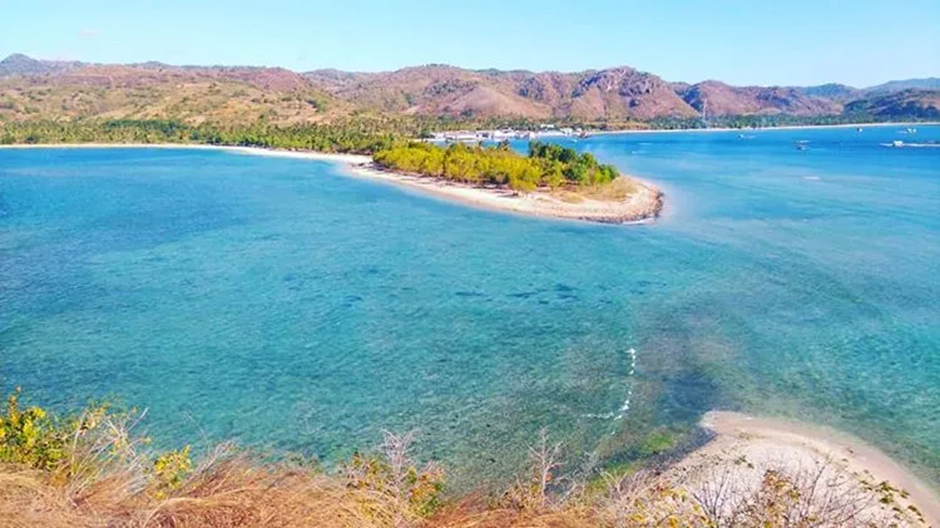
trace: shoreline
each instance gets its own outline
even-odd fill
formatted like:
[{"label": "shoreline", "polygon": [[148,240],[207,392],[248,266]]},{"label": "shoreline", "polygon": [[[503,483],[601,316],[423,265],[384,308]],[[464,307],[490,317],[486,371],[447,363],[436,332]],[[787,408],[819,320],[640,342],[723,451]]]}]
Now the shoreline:
[{"label": "shoreline", "polygon": [[[924,483],[912,472],[879,450],[845,433],[822,426],[777,419],[754,417],[732,412],[713,411],[706,414],[701,423],[702,427],[714,433],[716,437],[677,462],[676,467],[687,467],[702,458],[745,453],[750,461],[763,457],[765,461],[774,462],[776,456],[798,462],[812,456],[832,455],[833,460],[844,461],[852,472],[871,472],[875,482],[886,481],[910,493],[910,500],[923,514],[929,525],[940,526],[940,494]],[[540,216],[538,212],[513,210],[505,205],[507,199],[517,204],[523,198],[503,195],[514,193],[504,189],[487,189],[450,182],[445,180],[385,171],[375,168],[369,156],[255,148],[191,144],[87,144],[0,145],[0,149],[55,149],[76,148],[99,149],[116,148],[139,149],[184,149],[228,152],[249,155],[323,161],[339,164],[352,175],[387,182],[473,206]],[[635,178],[625,176],[650,191],[656,190],[658,201],[657,215],[662,207],[661,195],[656,187]]]},{"label": "shoreline", "polygon": [[[808,461],[830,458],[851,473],[868,474],[873,483],[885,481],[910,494],[907,498],[898,501],[905,506],[913,504],[919,509],[928,525],[940,526],[940,494],[925,483],[911,471],[878,449],[851,435],[825,426],[772,418],[757,417],[735,412],[721,411],[710,411],[701,419],[700,426],[714,434],[714,438],[678,461],[673,470],[684,471],[710,460],[733,460],[742,457],[759,468],[763,466],[777,467],[781,464],[791,469],[805,468]],[[754,469],[737,463],[735,471],[745,472]],[[754,477],[742,475],[742,480]]]},{"label": "shoreline", "polygon": [[[931,126],[940,125],[940,121],[908,121],[900,122],[851,123],[820,125],[787,125],[760,127],[745,127],[741,128],[727,127],[693,128],[672,128],[668,129],[656,128],[631,128],[608,130],[590,129],[585,131],[587,139],[593,136],[666,133],[727,132],[758,132],[778,130],[800,130],[879,127],[904,126]],[[498,140],[541,140],[564,139],[582,139],[582,136],[567,134],[556,131],[537,131],[532,138],[508,137],[501,138]],[[498,141],[497,139],[481,137],[477,137],[472,140],[459,140],[472,143],[479,141]],[[437,144],[445,143],[444,139],[434,139],[422,140]],[[472,133],[482,133],[486,130],[473,130]]]},{"label": "shoreline", "polygon": [[546,192],[537,191],[521,195],[509,189],[480,187],[436,178],[389,171],[372,163],[349,166],[349,170],[357,176],[386,182],[432,195],[469,206],[488,210],[508,212],[535,217],[583,221],[596,223],[629,225],[649,222],[659,217],[663,207],[663,194],[657,187],[631,176],[620,176],[635,183],[637,190],[626,200],[615,202],[586,199],[578,203],[566,202]]},{"label": "shoreline", "polygon": [[251,155],[322,161],[340,164],[350,175],[394,185],[464,205],[488,210],[506,212],[536,217],[610,224],[633,224],[651,221],[659,216],[663,207],[663,194],[660,189],[646,181],[627,175],[620,175],[635,184],[636,191],[625,200],[614,202],[585,198],[579,203],[566,202],[546,192],[538,191],[522,195],[506,188],[482,187],[436,178],[389,171],[375,165],[369,156],[354,154],[340,154],[247,147],[189,144],[76,143],[72,144],[34,144],[0,145],[0,149],[56,149],[79,148],[96,149],[119,148],[144,148],[209,150]]},{"label": "shoreline", "polygon": [[930,121],[928,122],[890,122],[833,124],[825,125],[787,125],[767,127],[747,128],[720,127],[706,128],[652,129],[628,129],[597,131],[589,131],[588,137],[595,135],[608,135],[658,133],[733,132],[761,132],[779,130],[804,130],[850,128],[875,128],[897,126],[931,126],[940,125],[940,121]]}]

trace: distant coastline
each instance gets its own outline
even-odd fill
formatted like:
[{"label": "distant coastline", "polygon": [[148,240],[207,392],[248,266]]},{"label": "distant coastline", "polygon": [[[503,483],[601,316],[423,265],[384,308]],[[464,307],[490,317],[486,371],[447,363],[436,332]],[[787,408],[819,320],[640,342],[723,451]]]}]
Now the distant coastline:
[{"label": "distant coastline", "polygon": [[537,130],[522,129],[518,130],[510,128],[502,129],[474,129],[439,131],[421,140],[437,144],[455,142],[471,143],[492,141],[497,142],[507,140],[584,139],[594,136],[663,133],[734,132],[759,132],[777,130],[803,130],[853,128],[881,128],[895,126],[928,126],[940,124],[936,121],[908,121],[882,122],[809,125],[787,125],[756,127],[714,127],[704,128],[688,127],[666,128],[629,128],[606,130],[561,127],[557,129],[554,125]]},{"label": "distant coastline", "polygon": [[441,179],[389,171],[375,166],[369,156],[353,154],[339,154],[250,147],[224,146],[180,143],[143,144],[115,143],[66,143],[62,144],[30,144],[0,145],[0,149],[142,148],[210,150],[242,154],[323,161],[342,164],[348,174],[399,186],[469,206],[530,216],[611,224],[637,223],[657,218],[663,209],[663,194],[654,184],[625,175],[635,186],[635,191],[627,199],[620,201],[607,201],[584,199],[577,202],[566,201],[546,192],[539,191],[523,194],[504,188],[474,186]]},{"label": "distant coastline", "polygon": [[777,130],[799,130],[853,128],[867,128],[901,126],[925,126],[940,125],[940,121],[900,121],[895,122],[854,123],[819,125],[788,125],[748,128],[721,127],[707,128],[646,129],[628,129],[604,131],[591,131],[588,135],[612,135],[625,134],[648,133],[713,132],[757,132]]}]

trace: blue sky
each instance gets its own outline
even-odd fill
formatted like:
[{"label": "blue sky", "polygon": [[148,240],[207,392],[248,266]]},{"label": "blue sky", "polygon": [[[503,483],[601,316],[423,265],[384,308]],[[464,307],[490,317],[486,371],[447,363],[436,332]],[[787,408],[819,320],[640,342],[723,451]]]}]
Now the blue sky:
[{"label": "blue sky", "polygon": [[280,66],[300,71],[328,67],[350,70],[375,71],[429,63],[447,63],[465,67],[567,71],[627,65],[658,74],[668,80],[695,82],[711,78],[737,84],[816,84],[833,81],[862,86],[900,78],[940,76],[940,0],[851,1],[803,0],[778,1],[704,0],[697,1],[515,0],[420,1],[300,0],[158,0],[5,0],[0,15],[0,57],[17,51],[41,58],[61,58],[100,62],[138,62],[154,60],[177,64],[234,64]]}]

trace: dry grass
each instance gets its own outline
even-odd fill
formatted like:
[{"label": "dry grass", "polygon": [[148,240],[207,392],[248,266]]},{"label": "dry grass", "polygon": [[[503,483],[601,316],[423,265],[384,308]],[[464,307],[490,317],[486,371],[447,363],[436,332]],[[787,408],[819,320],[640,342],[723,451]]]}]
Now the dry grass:
[{"label": "dry grass", "polygon": [[392,493],[385,487],[362,486],[342,476],[325,474],[314,470],[261,462],[241,451],[223,447],[212,454],[176,489],[164,494],[152,484],[139,489],[137,476],[130,473],[105,475],[92,482],[86,482],[80,495],[71,494],[70,482],[58,482],[53,473],[9,465],[0,467],[0,516],[3,526],[18,527],[187,527],[284,526],[365,527],[416,526],[425,522],[414,508],[403,485],[401,493]]},{"label": "dry grass", "polygon": [[359,527],[418,526],[437,507],[444,474],[434,465],[418,466],[409,457],[414,436],[388,434],[377,456],[356,456],[335,474],[327,474],[307,464],[273,463],[225,443],[214,448],[193,465],[188,448],[162,453],[149,452],[146,440],[133,432],[141,419],[134,413],[113,413],[105,406],[94,407],[73,418],[59,420],[37,407],[21,408],[18,390],[8,400],[6,412],[0,412],[0,526],[23,527],[155,527],[316,526]]},{"label": "dry grass", "polygon": [[97,482],[88,496],[78,503],[70,501],[61,486],[55,485],[44,475],[33,472],[5,472],[0,479],[0,517],[10,527],[143,526],[165,527],[299,526],[393,526],[391,520],[399,515],[400,506],[380,495],[364,490],[349,489],[340,481],[326,476],[292,471],[267,471],[244,460],[234,459],[210,467],[189,482],[184,489],[162,500],[145,493],[130,493],[120,480]]},{"label": "dry grass", "polygon": [[415,527],[436,526],[458,528],[515,527],[648,527],[659,526],[730,527],[919,526],[924,524],[916,510],[904,509],[904,493],[885,483],[872,483],[825,458],[798,466],[790,464],[757,467],[739,459],[709,459],[699,467],[609,475],[591,467],[565,472],[563,445],[552,442],[544,429],[530,450],[529,467],[509,490],[498,496],[476,493],[440,503],[443,472],[435,464],[415,465],[410,454],[415,435],[386,434],[376,456],[356,456],[330,474],[304,464],[270,462],[227,444],[219,445],[193,466],[186,449],[147,456],[143,441],[132,432],[138,421],[131,415],[111,415],[99,407],[66,422],[55,421],[35,408],[19,410],[15,394],[5,415],[0,413],[0,459],[20,459],[18,463],[0,462],[0,525],[6,528],[47,527],[167,527]]},{"label": "dry grass", "polygon": [[584,196],[588,198],[603,201],[622,201],[628,198],[637,192],[637,183],[629,177],[620,177],[605,185],[594,186],[586,188],[583,192]]},{"label": "dry grass", "polygon": [[568,188],[560,188],[553,191],[552,196],[566,203],[570,203],[575,204],[584,202],[586,199],[607,202],[621,202],[629,198],[638,191],[637,182],[627,177],[620,177],[607,184],[591,186],[576,189]]},{"label": "dry grass", "polygon": [[608,479],[602,491],[591,495],[581,490],[566,496],[564,488],[551,493],[537,481],[525,482],[499,499],[471,495],[443,507],[425,518],[417,514],[405,499],[383,487],[361,488],[342,475],[328,475],[305,469],[266,464],[237,451],[222,450],[200,466],[179,489],[161,499],[152,489],[133,490],[133,481],[113,475],[91,483],[80,497],[69,496],[68,487],[54,480],[50,473],[10,466],[0,467],[0,519],[9,527],[222,527],[260,526],[375,527],[411,527],[434,526],[458,528],[512,527],[745,526],[793,526],[797,527],[917,525],[916,518],[895,516],[888,508],[879,508],[879,497],[849,483],[847,475],[835,477],[831,467],[789,475],[768,469],[757,489],[736,490],[734,496],[722,496],[732,488],[726,488],[710,498],[729,507],[715,509],[701,488],[687,489],[668,477],[645,472]]}]

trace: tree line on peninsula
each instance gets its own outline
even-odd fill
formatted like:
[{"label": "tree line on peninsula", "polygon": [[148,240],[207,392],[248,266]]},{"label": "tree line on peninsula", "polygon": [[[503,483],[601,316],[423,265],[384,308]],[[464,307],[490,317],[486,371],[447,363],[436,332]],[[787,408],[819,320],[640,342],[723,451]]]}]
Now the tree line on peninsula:
[{"label": "tree line on peninsula", "polygon": [[388,119],[353,119],[330,124],[314,124],[291,126],[269,126],[261,123],[245,127],[225,127],[209,124],[194,125],[175,120],[45,121],[5,123],[0,136],[0,144],[70,144],[74,143],[197,144],[302,150],[332,153],[348,153],[372,155],[376,163],[383,168],[476,185],[503,186],[522,192],[543,188],[595,186],[607,184],[620,175],[614,166],[599,163],[593,155],[551,143],[531,142],[527,156],[516,152],[505,142],[488,146],[456,143],[444,147],[411,139],[425,134],[430,123],[422,120]]},{"label": "tree line on peninsula", "polygon": [[554,144],[535,141],[529,144],[528,156],[523,156],[512,150],[506,141],[493,146],[471,145],[455,143],[446,147],[425,143],[416,143],[382,150],[374,153],[374,160],[379,166],[391,170],[441,178],[468,184],[498,186],[506,186],[517,191],[528,192],[540,187],[550,187],[602,185],[609,183],[620,175],[614,166],[599,163],[591,153],[579,153],[573,149]]}]

